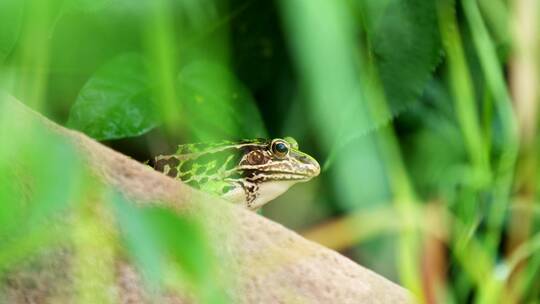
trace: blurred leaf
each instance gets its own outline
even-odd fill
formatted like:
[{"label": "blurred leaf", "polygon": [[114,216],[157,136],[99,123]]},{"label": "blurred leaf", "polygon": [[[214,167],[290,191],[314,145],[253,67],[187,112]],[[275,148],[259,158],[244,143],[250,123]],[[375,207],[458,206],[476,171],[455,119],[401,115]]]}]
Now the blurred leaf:
[{"label": "blurred leaf", "polygon": [[[290,31],[290,38],[308,97],[307,108],[304,112],[309,113],[316,122],[317,139],[322,147],[331,155],[339,148],[340,156],[335,158],[335,165],[327,175],[332,177],[336,187],[336,203],[350,209],[358,208],[369,201],[373,204],[384,202],[388,196],[388,187],[381,156],[373,136],[360,137],[356,134],[364,134],[375,125],[368,109],[369,101],[364,90],[368,85],[360,74],[368,69],[363,63],[362,56],[358,56],[358,44],[353,25],[353,16],[348,6],[339,1],[282,1],[285,18]],[[327,30],[317,32],[317,38],[313,40],[313,28],[319,27],[322,22]]]},{"label": "blurred leaf", "polygon": [[415,0],[363,0],[364,15],[369,16],[366,22],[368,37],[372,54],[376,63],[392,115],[396,115],[412,103],[416,101],[424,89],[440,59],[442,53],[435,1]]},{"label": "blurred leaf", "polygon": [[415,133],[406,146],[404,151],[411,175],[414,179],[418,187],[420,194],[428,198],[441,193],[448,193],[453,192],[456,186],[466,186],[470,181],[467,180],[467,173],[466,152],[461,144],[462,137],[458,126],[452,121],[435,111],[423,108],[413,112],[417,115],[424,115],[425,128]]},{"label": "blurred leaf", "polygon": [[[102,191],[96,191],[98,195],[90,194],[93,199],[86,198],[73,213],[69,228],[70,238],[73,251],[70,262],[71,279],[75,293],[74,303],[85,304],[101,303],[106,304],[118,303],[117,294],[110,292],[110,287],[115,285],[117,274],[117,240],[115,227],[109,217],[109,213],[103,213]],[[98,186],[93,188],[87,184],[88,189],[103,188]]]},{"label": "blurred leaf", "polygon": [[[81,165],[75,152],[69,144],[42,131],[34,130],[31,135],[18,133],[16,129],[11,131],[24,139],[18,138],[18,141],[10,141],[10,145],[16,145],[16,155],[9,153],[0,156],[4,160],[0,164],[1,173],[0,177],[3,181],[0,187],[0,200],[2,204],[1,208],[5,208],[10,211],[0,212],[1,230],[0,235],[13,235],[13,232],[4,233],[10,229],[35,228],[31,225],[40,225],[51,216],[66,209],[72,201],[75,193],[80,188]],[[21,220],[25,224],[21,226]]]},{"label": "blurred leaf", "polygon": [[2,0],[0,3],[0,19],[2,23],[0,27],[0,64],[2,64],[13,48],[19,36],[22,24],[22,18],[23,8],[25,4],[25,0]]},{"label": "blurred leaf", "polygon": [[[434,2],[418,0],[360,0],[362,15],[368,38],[368,49],[372,62],[378,71],[372,72],[368,63],[363,66],[365,95],[377,112],[365,126],[351,128],[339,136],[339,140],[334,145],[323,167],[325,169],[332,165],[335,159],[342,150],[353,141],[386,123],[402,111],[416,102],[424,90],[437,65],[440,60],[442,51]],[[358,119],[358,111],[350,108],[347,120],[353,121],[352,126]],[[379,80],[381,84],[385,99],[377,99]],[[384,105],[378,104],[385,101],[388,105],[388,111]]]},{"label": "blurred leaf", "polygon": [[141,57],[136,54],[124,54],[112,60],[98,70],[88,81],[84,86],[71,110],[67,125],[83,132],[99,140],[114,139],[141,135],[158,125],[156,109],[151,98],[147,69]]},{"label": "blurred leaf", "polygon": [[[316,2],[303,0],[301,1],[281,1],[286,26],[288,30],[289,40],[293,49],[303,88],[309,101],[305,113],[310,115],[312,120],[316,121],[317,135],[321,142],[322,147],[328,150],[336,146],[336,142],[342,140],[346,134],[360,130],[364,132],[373,125],[367,112],[359,75],[359,60],[356,46],[358,45],[354,30],[350,8],[343,2],[328,1]],[[315,40],[313,29],[319,27],[321,23],[326,24],[325,31],[317,31]]]},{"label": "blurred leaf", "polygon": [[149,283],[154,284],[153,287],[159,287],[162,283],[171,262],[181,269],[190,287],[194,287],[199,296],[208,300],[203,303],[221,303],[221,297],[214,287],[217,284],[213,275],[214,263],[207,240],[200,226],[194,220],[179,215],[168,209],[153,207],[145,208],[137,207],[118,194],[114,194],[113,201],[122,234],[130,253],[141,268]]},{"label": "blurred leaf", "polygon": [[185,217],[181,217],[175,214],[171,210],[156,208],[145,210],[145,216],[149,223],[159,235],[159,240],[164,244],[166,244],[165,249],[172,259],[181,266],[191,280],[200,283],[204,281],[209,274],[212,264],[209,260],[210,255],[208,254],[209,248],[206,243],[206,240],[199,226],[192,220]]},{"label": "blurred leaf", "polygon": [[47,131],[38,128],[30,122],[21,123],[21,118],[9,107],[4,107],[0,128],[0,176],[0,242],[2,249],[0,256],[0,269],[6,270],[16,262],[34,253],[52,241],[59,241],[64,236],[56,232],[59,216],[72,204],[79,194],[81,183],[81,164],[76,153],[70,144]]},{"label": "blurred leaf", "polygon": [[121,232],[130,253],[139,267],[141,267],[148,282],[153,282],[154,286],[159,286],[160,279],[163,274],[161,254],[162,246],[157,238],[159,237],[146,219],[144,209],[133,207],[132,204],[119,194],[114,194],[113,201]]},{"label": "blurred leaf", "polygon": [[66,2],[66,8],[73,11],[94,12],[102,10],[114,6],[114,4],[120,2],[117,0],[71,0]]},{"label": "blurred leaf", "polygon": [[196,61],[184,67],[179,75],[178,84],[180,97],[185,110],[184,115],[193,134],[199,140],[206,140],[266,137],[266,132],[260,115],[251,94],[245,87],[228,69],[221,65],[205,61]]},{"label": "blurred leaf", "polygon": [[290,65],[286,54],[287,49],[280,30],[279,17],[277,14],[274,1],[262,1],[253,6],[254,1],[250,0],[233,0],[234,6],[242,9],[240,14],[231,22],[231,38],[234,44],[233,61],[239,76],[245,84],[253,90],[263,89],[276,83],[282,76],[283,70],[290,70]]}]

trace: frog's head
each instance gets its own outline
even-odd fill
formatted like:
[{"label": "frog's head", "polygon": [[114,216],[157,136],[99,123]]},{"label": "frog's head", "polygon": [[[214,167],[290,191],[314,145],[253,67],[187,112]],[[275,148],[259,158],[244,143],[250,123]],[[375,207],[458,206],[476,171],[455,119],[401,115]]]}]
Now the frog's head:
[{"label": "frog's head", "polygon": [[292,137],[287,137],[283,139],[277,138],[277,139],[255,142],[251,145],[246,145],[242,147],[243,155],[236,169],[244,172],[245,179],[256,180],[262,183],[276,181],[294,181],[298,182],[302,181],[306,181],[318,175],[320,171],[320,167],[317,161],[310,156],[300,151],[297,143]]},{"label": "frog's head", "polygon": [[283,139],[279,138],[261,141],[246,145],[241,148],[243,156],[240,160],[236,169],[245,181],[247,185],[256,188],[256,198],[250,203],[248,207],[255,209],[269,201],[280,195],[293,185],[299,182],[305,182],[320,174],[320,167],[318,163],[315,159],[299,150],[298,144],[292,137],[287,137]]}]

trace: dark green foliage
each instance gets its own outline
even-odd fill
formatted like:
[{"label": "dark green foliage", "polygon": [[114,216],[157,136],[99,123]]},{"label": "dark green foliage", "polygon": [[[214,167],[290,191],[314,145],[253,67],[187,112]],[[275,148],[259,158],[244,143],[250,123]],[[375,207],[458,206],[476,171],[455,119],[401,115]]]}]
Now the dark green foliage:
[{"label": "dark green foliage", "polygon": [[[390,107],[391,117],[417,100],[440,57],[440,44],[433,2],[411,1],[389,1],[379,4],[368,1],[361,4],[362,14],[366,16],[366,27],[369,52],[377,67]],[[68,125],[84,131],[97,139],[112,139],[139,135],[149,130],[159,122],[160,109],[154,106],[149,89],[158,86],[149,78],[148,71],[135,55],[122,55],[110,61],[90,78],[82,89],[71,113]],[[192,60],[179,70],[177,86],[179,108],[183,126],[187,126],[195,140],[204,140],[259,137],[266,133],[248,88],[241,84],[229,70],[222,64],[206,60]],[[281,47],[275,37],[268,36],[269,48]],[[390,117],[382,117],[365,127],[372,129]],[[284,57],[269,57],[274,66],[279,66]],[[89,111],[81,110],[82,105],[89,107],[95,104],[95,109]],[[252,13],[251,6],[239,5],[240,14],[246,7]],[[262,46],[251,50],[256,54],[264,51]],[[251,62],[250,67],[241,65],[251,71],[257,62]],[[265,76],[250,72],[255,79]],[[248,41],[240,40],[241,50]],[[280,54],[282,50],[266,50]],[[269,34],[277,34],[270,29]],[[176,111],[172,108],[163,111]],[[116,12],[110,8],[107,12]],[[92,93],[101,91],[101,95]],[[266,65],[266,70],[273,65]]]},{"label": "dark green foliage", "polygon": [[379,74],[392,115],[396,115],[416,102],[424,90],[427,82],[432,76],[436,66],[441,60],[442,51],[440,42],[436,6],[434,1],[416,0],[388,0],[384,1],[374,0],[357,0],[363,3],[366,28],[371,55],[376,64]]},{"label": "dark green foliage", "polygon": [[[151,93],[156,85],[149,76],[149,72],[143,58],[136,54],[124,54],[113,59],[97,71],[83,87],[71,111],[67,125],[100,140],[122,138],[140,135],[160,124],[159,111],[173,109],[161,109]],[[249,91],[223,66],[206,62],[193,62],[184,67],[179,74],[177,82],[179,97],[178,102],[182,111],[183,122],[198,140],[210,140],[220,138],[238,138],[265,137],[264,127]]]},{"label": "dark green foliage", "polygon": [[86,83],[82,88],[72,108],[67,125],[72,128],[82,131],[92,137],[100,140],[121,138],[140,135],[155,127],[158,123],[158,109],[150,92],[151,83],[148,74],[148,70],[142,57],[136,54],[123,54],[113,59],[98,70]]},{"label": "dark green foliage", "polygon": [[186,123],[196,139],[204,141],[222,139],[257,138],[266,137],[266,132],[259,113],[250,92],[225,66],[205,61],[195,61],[184,67],[178,75],[178,90]]}]

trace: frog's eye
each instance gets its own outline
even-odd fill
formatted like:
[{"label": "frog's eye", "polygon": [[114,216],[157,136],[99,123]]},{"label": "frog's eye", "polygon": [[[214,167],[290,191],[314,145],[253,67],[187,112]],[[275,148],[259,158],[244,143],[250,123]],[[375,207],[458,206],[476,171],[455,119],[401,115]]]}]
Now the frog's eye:
[{"label": "frog's eye", "polygon": [[288,155],[289,149],[288,143],[282,140],[277,140],[272,143],[272,150],[273,154],[277,156],[279,158],[283,158]]}]

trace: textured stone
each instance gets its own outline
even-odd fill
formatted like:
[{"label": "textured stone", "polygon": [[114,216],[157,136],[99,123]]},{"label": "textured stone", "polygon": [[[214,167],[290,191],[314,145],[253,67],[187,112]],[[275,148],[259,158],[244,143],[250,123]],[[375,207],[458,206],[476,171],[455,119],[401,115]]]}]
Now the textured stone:
[{"label": "textured stone", "polygon": [[[155,171],[75,131],[68,130],[53,123],[27,108],[11,97],[0,95],[0,105],[4,106],[3,111],[19,112],[22,126],[29,121],[36,121],[73,142],[88,163],[97,179],[107,185],[111,185],[139,205],[159,202],[182,213],[204,214],[205,227],[212,238],[212,246],[223,265],[221,275],[231,279],[227,293],[235,303],[405,303],[410,301],[410,295],[406,290],[334,251],[307,240],[290,230],[259,215],[205,194]],[[51,301],[51,290],[57,291],[53,299],[65,299],[57,302],[70,302],[70,288],[73,284],[66,273],[69,265],[69,251],[63,250],[62,254],[41,256],[40,267],[32,267],[8,277],[3,293],[12,303],[39,303]],[[134,267],[124,260],[117,261],[116,286],[111,286],[111,290],[122,303],[188,303],[188,296],[171,292],[149,299],[141,285],[141,280]]]}]

